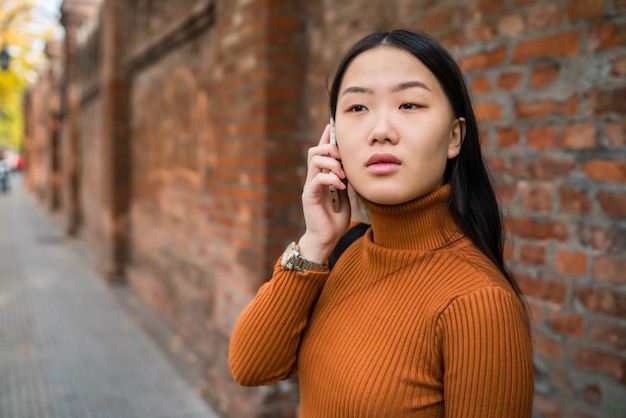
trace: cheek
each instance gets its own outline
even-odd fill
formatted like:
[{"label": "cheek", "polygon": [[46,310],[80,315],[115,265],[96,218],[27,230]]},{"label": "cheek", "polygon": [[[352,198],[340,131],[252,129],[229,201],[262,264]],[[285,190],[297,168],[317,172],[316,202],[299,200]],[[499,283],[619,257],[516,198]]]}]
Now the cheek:
[{"label": "cheek", "polygon": [[342,147],[340,150],[342,158],[341,162],[343,170],[346,174],[349,182],[352,176],[354,179],[357,171],[358,164],[355,157],[355,154],[347,149]]},{"label": "cheek", "polygon": [[414,145],[420,149],[415,151],[425,156],[431,156],[435,158],[443,157],[446,160],[450,141],[450,132],[448,124],[441,123],[433,124],[432,123],[424,126],[421,137]]}]

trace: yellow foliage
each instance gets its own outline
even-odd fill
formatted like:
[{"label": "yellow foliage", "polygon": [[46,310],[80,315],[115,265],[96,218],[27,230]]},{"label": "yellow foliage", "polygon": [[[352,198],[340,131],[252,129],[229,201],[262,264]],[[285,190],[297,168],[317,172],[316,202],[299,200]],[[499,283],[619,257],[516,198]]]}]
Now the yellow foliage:
[{"label": "yellow foliage", "polygon": [[23,111],[22,104],[24,88],[35,75],[35,68],[45,60],[45,56],[39,46],[51,39],[58,26],[58,22],[53,22],[37,13],[37,5],[35,1],[21,0],[0,0],[0,49],[6,46],[11,56],[8,70],[3,72],[0,68],[0,147],[7,146],[19,150],[23,136]]}]

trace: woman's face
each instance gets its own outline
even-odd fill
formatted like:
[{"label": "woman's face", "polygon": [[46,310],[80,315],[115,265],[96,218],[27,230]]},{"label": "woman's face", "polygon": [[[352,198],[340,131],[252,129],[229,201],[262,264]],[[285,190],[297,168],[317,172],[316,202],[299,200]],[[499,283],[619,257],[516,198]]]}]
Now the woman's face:
[{"label": "woman's face", "polygon": [[422,62],[409,53],[399,48],[387,46],[380,46],[366,51],[354,58],[345,72],[339,91],[336,114],[336,135],[344,170],[350,183],[361,196],[376,203],[390,205],[411,201],[432,191],[443,185],[446,160],[459,155],[464,120],[455,118],[447,98],[437,79]]}]

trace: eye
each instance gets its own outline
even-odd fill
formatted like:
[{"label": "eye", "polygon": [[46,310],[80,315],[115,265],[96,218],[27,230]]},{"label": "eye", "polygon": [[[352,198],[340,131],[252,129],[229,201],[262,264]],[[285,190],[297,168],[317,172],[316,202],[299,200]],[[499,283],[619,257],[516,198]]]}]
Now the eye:
[{"label": "eye", "polygon": [[347,110],[350,112],[362,112],[368,109],[365,106],[361,105],[353,105]]},{"label": "eye", "polygon": [[423,107],[423,106],[413,103],[405,103],[400,106],[400,109],[413,110],[419,109]]}]

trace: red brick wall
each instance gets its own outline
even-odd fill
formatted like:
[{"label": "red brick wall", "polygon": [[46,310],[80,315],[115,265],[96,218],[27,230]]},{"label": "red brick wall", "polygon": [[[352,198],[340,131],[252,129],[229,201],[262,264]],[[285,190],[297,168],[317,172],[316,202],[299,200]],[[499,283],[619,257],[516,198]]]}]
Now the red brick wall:
[{"label": "red brick wall", "polygon": [[[303,87],[302,12],[292,1],[251,2],[239,7],[233,2],[218,2],[213,9],[215,26],[171,49],[166,34],[162,40],[155,33],[171,30],[184,34],[184,25],[176,26],[176,20],[186,18],[176,15],[165,24],[166,4],[144,19],[144,27],[133,34],[137,42],[128,60],[136,62],[130,98],[133,166],[132,183],[129,279],[159,311],[179,327],[181,333],[201,348],[208,359],[204,372],[215,386],[230,388],[214,395],[221,409],[236,411],[239,406],[233,400],[237,392],[247,398],[253,393],[237,387],[230,377],[227,365],[228,336],[240,311],[266,277],[288,236],[296,236],[301,214],[296,206],[301,186],[296,170],[302,163],[301,127],[303,123],[300,91]],[[141,62],[144,50],[152,50],[156,58]]]},{"label": "red brick wall", "polygon": [[101,100],[97,98],[82,104],[80,111],[80,118],[78,122],[78,132],[80,155],[81,155],[78,166],[79,185],[80,227],[78,231],[81,237],[93,248],[102,251],[101,245],[104,240],[103,219],[102,191],[104,184],[103,170],[105,162],[102,158],[103,143],[101,133],[101,126],[103,122]]},{"label": "red brick wall", "polygon": [[[104,94],[118,98],[104,104],[101,115],[120,130],[104,131],[102,138],[119,136],[114,149],[105,149],[101,177],[107,207],[103,211],[109,226],[102,228],[104,237],[121,230],[116,250],[128,249],[117,258],[131,284],[205,356],[204,372],[214,390],[209,396],[224,416],[292,416],[295,412],[294,382],[287,382],[264,389],[242,389],[232,381],[226,363],[228,337],[241,310],[271,273],[271,267],[287,242],[298,237],[303,228],[299,199],[304,178],[306,149],[317,141],[328,118],[326,80],[344,49],[371,30],[402,26],[424,29],[447,46],[460,63],[474,95],[484,145],[507,216],[507,259],[528,299],[532,316],[537,370],[535,411],[537,417],[616,417],[623,412],[622,399],[626,386],[626,292],[626,162],[626,4],[619,0],[538,0],[434,2],[420,0],[319,2],[276,0],[219,1],[189,0],[177,2],[108,0],[105,16],[118,16],[117,26],[104,24],[104,50],[121,53],[121,63],[103,69]],[[111,105],[128,106],[128,120],[112,111]],[[97,209],[84,202],[85,217],[97,219]],[[131,186],[119,196],[113,192],[126,184]],[[126,85],[127,103],[119,92]],[[93,150],[81,158],[94,158]]]},{"label": "red brick wall", "polygon": [[494,10],[483,12],[480,20],[472,24],[458,55],[471,84],[483,126],[483,140],[508,213],[509,263],[530,303],[535,343],[536,389],[535,410],[540,417],[617,417],[623,409],[618,393],[626,390],[626,330],[624,326],[626,295],[622,290],[626,275],[622,270],[626,263],[626,175],[625,122],[626,74],[622,64],[626,58],[626,16],[623,2],[577,0],[566,2],[525,2],[511,11],[494,4]]},{"label": "red brick wall", "polygon": [[27,171],[25,180],[27,185],[47,208],[55,211],[60,204],[59,178],[60,174],[59,159],[59,137],[61,106],[60,95],[62,47],[61,42],[49,42],[45,51],[49,61],[38,70],[39,76],[24,98],[25,123],[24,136],[24,154],[27,164],[33,168]]}]

